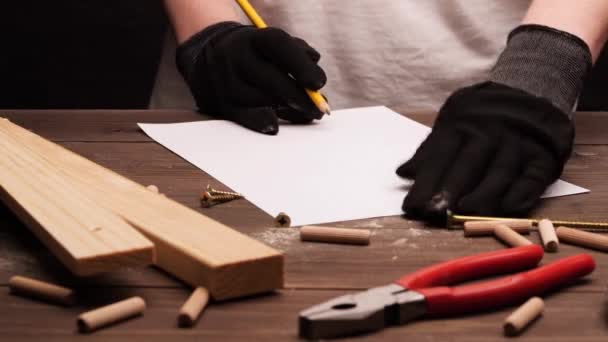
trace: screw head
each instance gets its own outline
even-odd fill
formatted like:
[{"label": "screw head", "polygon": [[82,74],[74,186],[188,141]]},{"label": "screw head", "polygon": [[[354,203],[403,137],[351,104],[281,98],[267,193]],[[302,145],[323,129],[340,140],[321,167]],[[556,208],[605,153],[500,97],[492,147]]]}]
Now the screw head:
[{"label": "screw head", "polygon": [[283,212],[280,212],[275,218],[275,226],[278,227],[290,227],[291,223],[291,220],[289,216]]},{"label": "screw head", "polygon": [[203,206],[207,207],[211,206],[212,202],[214,201],[214,197],[207,191],[203,191],[200,198]]}]

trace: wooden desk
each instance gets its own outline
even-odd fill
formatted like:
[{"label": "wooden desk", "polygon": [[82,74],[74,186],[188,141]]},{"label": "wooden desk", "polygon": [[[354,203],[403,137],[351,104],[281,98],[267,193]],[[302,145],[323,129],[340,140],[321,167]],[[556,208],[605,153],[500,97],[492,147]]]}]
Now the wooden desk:
[{"label": "wooden desk", "polygon": [[[272,218],[246,201],[236,201],[209,209],[199,208],[198,191],[208,183],[223,189],[220,183],[151,140],[136,127],[135,122],[169,122],[199,120],[200,116],[188,111],[3,111],[10,119],[91,159],[145,185],[154,184],[166,195],[179,201],[285,252],[286,256],[286,289],[275,294],[210,305],[195,329],[177,329],[176,312],[191,290],[155,268],[126,270],[89,279],[72,279],[54,257],[4,208],[0,207],[0,341],[60,341],[75,340],[98,341],[284,341],[297,340],[297,314],[302,309],[334,296],[383,284],[428,264],[503,247],[492,238],[467,239],[460,232],[426,227],[420,223],[392,217],[346,222],[336,226],[369,228],[374,231],[373,242],[369,247],[345,246],[299,242],[297,230],[272,228]],[[546,254],[544,262],[581,252],[588,252],[596,258],[598,266],[589,281],[547,297],[545,316],[520,338],[524,340],[579,341],[604,341],[608,332],[608,314],[605,310],[608,255],[564,245],[558,254]],[[608,172],[608,113],[581,113],[577,118],[577,146],[563,178],[592,190],[591,194],[546,200],[536,215],[568,219],[585,218],[595,220],[608,219],[608,184],[605,180]],[[356,340],[417,341],[503,341],[501,323],[511,309],[496,312],[442,320],[417,322],[361,337]],[[144,316],[88,336],[78,335],[74,319],[78,313],[99,305],[133,295],[143,296],[149,304]],[[69,309],[51,306],[8,294],[7,281],[14,273],[77,286],[83,293],[81,304]],[[420,113],[409,116],[426,124],[432,123],[433,115]]]}]

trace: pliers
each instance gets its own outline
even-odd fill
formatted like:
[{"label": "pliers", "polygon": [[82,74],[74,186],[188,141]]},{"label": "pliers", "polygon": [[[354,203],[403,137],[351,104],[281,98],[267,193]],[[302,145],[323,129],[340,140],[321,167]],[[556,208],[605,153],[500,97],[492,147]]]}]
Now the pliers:
[{"label": "pliers", "polygon": [[301,337],[311,339],[338,337],[374,331],[388,326],[401,324],[420,317],[437,317],[455,315],[488,310],[520,303],[533,296],[539,295],[592,272],[596,266],[592,257],[586,254],[571,256],[526,272],[521,272],[508,276],[455,287],[447,287],[449,285],[494,275],[517,272],[535,267],[543,257],[544,251],[538,244],[519,247],[473,255],[437,264],[404,276],[391,284],[373,288],[358,293],[340,296],[302,311],[299,316],[299,333]]}]

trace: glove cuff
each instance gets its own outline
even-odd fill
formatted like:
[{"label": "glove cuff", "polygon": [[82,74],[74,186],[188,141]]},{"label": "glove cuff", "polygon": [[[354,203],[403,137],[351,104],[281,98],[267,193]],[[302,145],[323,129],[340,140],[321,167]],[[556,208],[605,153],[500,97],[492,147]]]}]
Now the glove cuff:
[{"label": "glove cuff", "polygon": [[569,33],[545,26],[539,25],[522,25],[513,30],[509,35],[507,46],[500,56],[490,75],[490,81],[502,84],[525,91],[530,94],[547,99],[555,106],[570,117],[577,99],[592,68],[592,56],[589,48],[583,40]]},{"label": "glove cuff", "polygon": [[178,69],[187,82],[190,83],[191,77],[195,72],[195,67],[202,50],[212,41],[227,33],[244,26],[243,24],[231,21],[226,21],[211,25],[197,33],[181,44],[178,47],[176,51],[176,64]]}]

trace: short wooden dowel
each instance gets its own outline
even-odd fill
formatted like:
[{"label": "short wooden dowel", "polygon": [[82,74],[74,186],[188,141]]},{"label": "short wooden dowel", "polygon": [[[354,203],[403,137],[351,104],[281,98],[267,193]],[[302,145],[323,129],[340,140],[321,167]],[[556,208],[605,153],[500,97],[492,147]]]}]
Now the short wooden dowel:
[{"label": "short wooden dowel", "polygon": [[538,224],[538,229],[544,249],[548,252],[557,252],[559,247],[559,241],[555,231],[554,225],[551,220],[545,219],[541,219]]},{"label": "short wooden dowel", "polygon": [[566,227],[558,227],[556,230],[556,234],[560,241],[562,242],[590,248],[599,250],[601,251],[608,252],[608,236],[584,231],[578,229],[574,229]]},{"label": "short wooden dowel", "polygon": [[532,242],[528,240],[524,237],[509,227],[505,225],[497,225],[494,230],[495,236],[507,244],[513,247],[523,246],[532,244]]},{"label": "short wooden dowel", "polygon": [[74,291],[68,288],[53,284],[34,279],[21,276],[14,276],[9,279],[9,284],[10,292],[16,294],[25,296],[49,302],[66,306],[74,305],[75,299]]},{"label": "short wooden dowel", "polygon": [[490,235],[494,234],[494,228],[499,225],[505,225],[511,228],[517,232],[521,234],[528,234],[530,231],[533,223],[529,220],[504,220],[502,221],[468,221],[464,223],[464,235],[468,237],[477,236],[483,236]]},{"label": "short wooden dowel", "polygon": [[370,236],[371,234],[369,230],[358,229],[338,228],[314,226],[304,226],[300,228],[300,237],[302,241],[308,241],[344,244],[367,245],[370,243]]},{"label": "short wooden dowel", "polygon": [[159,191],[159,188],[155,185],[148,185],[147,188],[149,190],[152,192],[157,193],[158,195]]},{"label": "short wooden dowel", "polygon": [[140,297],[134,297],[118,302],[90,311],[81,314],[78,318],[77,323],[78,327],[81,332],[90,332],[111,324],[142,314],[146,307],[144,300]]},{"label": "short wooden dowel", "polygon": [[179,326],[186,327],[192,327],[206,306],[209,300],[209,294],[208,290],[203,287],[197,287],[192,293],[188,299],[183,305],[180,309],[178,318],[178,322]]},{"label": "short wooden dowel", "polygon": [[542,299],[538,297],[531,298],[510,315],[504,322],[504,333],[509,336],[515,336],[522,332],[522,330],[539,316],[542,314],[544,307],[544,303]]}]

